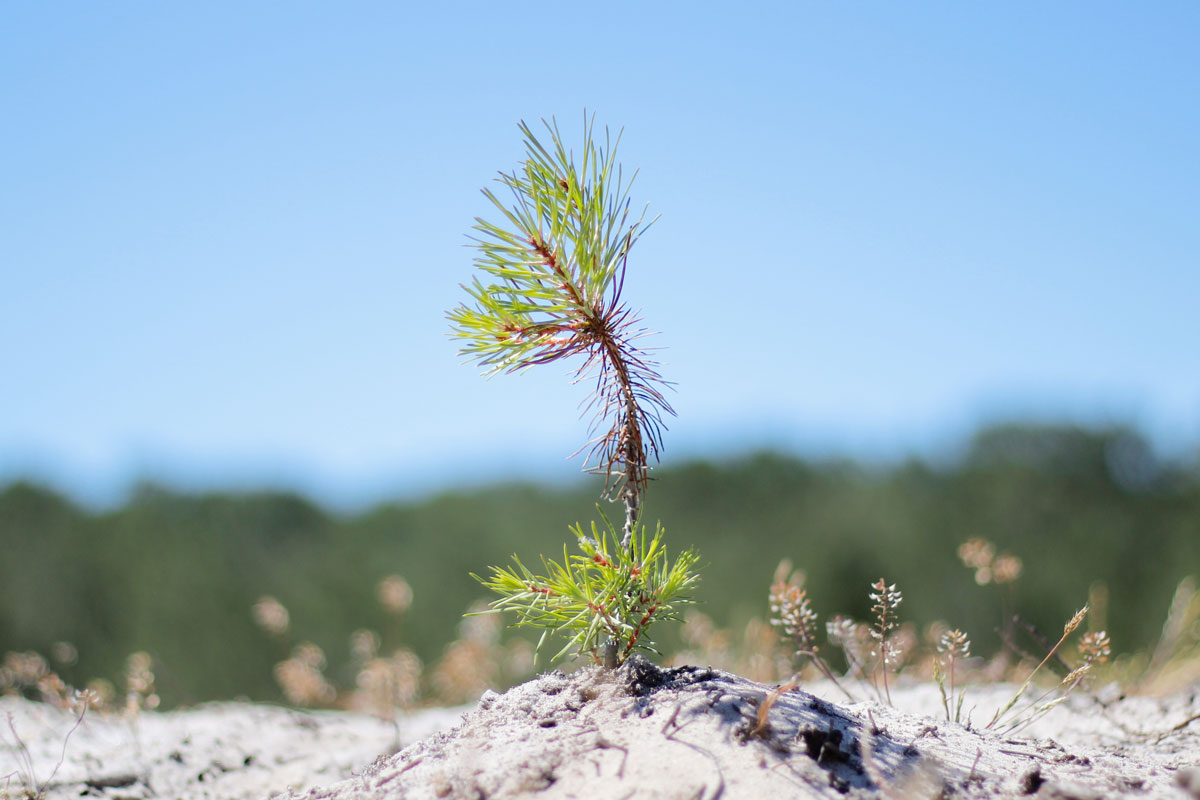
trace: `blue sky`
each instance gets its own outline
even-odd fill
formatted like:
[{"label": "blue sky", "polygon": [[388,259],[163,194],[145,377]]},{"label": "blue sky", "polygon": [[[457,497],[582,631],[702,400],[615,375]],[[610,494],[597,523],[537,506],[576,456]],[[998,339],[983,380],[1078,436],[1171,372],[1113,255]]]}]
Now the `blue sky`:
[{"label": "blue sky", "polygon": [[474,216],[490,213],[479,188],[522,158],[518,121],[556,115],[567,137],[579,137],[585,108],[624,133],[619,160],[641,171],[632,196],[663,216],[632,253],[625,295],[655,330],[678,418],[666,435],[667,459],[735,453],[759,446],[877,458],[939,453],[981,423],[1010,417],[1138,424],[1167,452],[1191,453],[1200,441],[1200,372],[1195,355],[1200,274],[1200,4],[1183,3],[852,3],[650,4],[150,3],[8,4],[0,26],[0,478],[32,474],[96,502],[112,502],[135,477],[155,477],[185,486],[293,485],[339,504],[509,475],[569,478],[579,466],[564,459],[586,439],[566,366],[486,381],[457,358],[444,318],[473,271],[465,237]]}]

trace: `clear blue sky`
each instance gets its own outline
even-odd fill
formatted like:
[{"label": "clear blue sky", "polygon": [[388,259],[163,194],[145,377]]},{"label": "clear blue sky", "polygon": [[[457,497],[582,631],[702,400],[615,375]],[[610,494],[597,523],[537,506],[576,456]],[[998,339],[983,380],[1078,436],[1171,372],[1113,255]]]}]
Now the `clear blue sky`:
[{"label": "clear blue sky", "polygon": [[1200,442],[1200,371],[1196,355],[1200,274],[1200,4],[1192,3],[753,3],[741,6],[670,3],[7,3],[0,22],[0,478],[34,474],[91,500],[114,500],[133,477],[150,475],[188,486],[292,485],[340,503],[510,474],[563,478],[579,468],[565,460],[587,433],[565,367],[487,381],[457,359],[444,318],[473,270],[464,237],[474,216],[489,211],[478,190],[522,156],[517,122],[556,115],[564,131],[577,137],[585,108],[624,133],[621,162],[641,170],[633,198],[663,217],[634,250],[625,295],[655,330],[679,416],[666,436],[668,459],[764,446],[871,457],[937,452],[982,422],[1012,417],[1138,424],[1164,449],[1186,454]]}]

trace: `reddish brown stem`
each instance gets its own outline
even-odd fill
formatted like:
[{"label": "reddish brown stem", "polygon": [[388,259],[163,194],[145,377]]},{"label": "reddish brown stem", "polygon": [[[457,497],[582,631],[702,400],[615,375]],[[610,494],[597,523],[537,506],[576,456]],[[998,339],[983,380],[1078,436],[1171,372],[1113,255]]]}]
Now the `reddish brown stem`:
[{"label": "reddish brown stem", "polygon": [[623,531],[622,546],[625,551],[629,551],[640,509],[640,495],[645,483],[645,451],[639,421],[639,410],[627,364],[617,341],[610,335],[604,335],[602,341],[606,356],[616,375],[624,401],[624,416],[620,434],[623,453],[624,484],[622,494],[626,515]]},{"label": "reddish brown stem", "polygon": [[633,649],[642,632],[648,627],[653,615],[660,607],[659,603],[655,602],[644,614],[631,635],[624,652],[624,656],[628,656]]}]

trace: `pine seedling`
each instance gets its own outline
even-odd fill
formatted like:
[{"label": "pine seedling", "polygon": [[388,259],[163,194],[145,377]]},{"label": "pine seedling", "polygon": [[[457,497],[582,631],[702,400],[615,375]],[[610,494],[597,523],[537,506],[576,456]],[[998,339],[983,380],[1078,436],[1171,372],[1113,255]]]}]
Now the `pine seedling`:
[{"label": "pine seedling", "polygon": [[871,634],[878,644],[878,664],[882,674],[884,689],[888,704],[891,704],[890,692],[888,684],[888,666],[897,659],[890,639],[891,633],[896,627],[896,608],[902,603],[902,595],[895,584],[888,585],[882,577],[871,588],[875,590],[869,595],[874,604],[871,611],[875,614],[875,623]]},{"label": "pine seedling", "polygon": [[635,343],[647,333],[622,297],[630,250],[653,221],[632,213],[629,192],[634,175],[627,180],[614,155],[621,135],[597,143],[593,121],[586,121],[579,158],[565,146],[555,121],[543,122],[550,140],[545,145],[523,121],[526,157],[519,168],[496,179],[512,198],[506,203],[489,188],[482,191],[501,216],[499,224],[476,218],[472,239],[478,273],[466,290],[471,299],[448,313],[462,355],[482,365],[488,374],[519,372],[536,365],[577,358],[576,381],[595,383],[584,412],[593,414],[585,470],[604,475],[606,496],[623,501],[626,519],[619,535],[606,518],[587,535],[578,524],[573,530],[582,555],[564,555],[562,564],[542,557],[545,574],[536,576],[515,557],[511,569],[493,567],[489,577],[476,579],[501,596],[490,605],[492,611],[515,610],[519,624],[544,629],[539,647],[551,633],[569,638],[559,658],[573,647],[612,668],[637,648],[651,649],[647,631],[656,620],[674,618],[696,582],[696,555],[691,549],[669,562],[660,525],[649,539],[640,520],[643,496],[649,481],[649,461],[660,454],[664,417],[674,413],[662,392],[666,384],[653,361]]}]

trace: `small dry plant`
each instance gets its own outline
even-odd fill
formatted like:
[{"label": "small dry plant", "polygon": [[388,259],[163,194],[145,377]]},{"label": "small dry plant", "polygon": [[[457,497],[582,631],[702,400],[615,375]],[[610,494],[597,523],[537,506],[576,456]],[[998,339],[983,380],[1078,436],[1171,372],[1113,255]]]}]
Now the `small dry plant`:
[{"label": "small dry plant", "polygon": [[1058,685],[1019,709],[1014,708],[1029,689],[1039,671],[1054,657],[1065,642],[1080,626],[1087,617],[1088,608],[1085,604],[1064,626],[1062,635],[1046,655],[1030,673],[1006,705],[997,710],[985,728],[990,729],[994,728],[1010,733],[1027,726],[1063,702],[1082,682],[1095,666],[1107,661],[1112,647],[1106,632],[1101,631],[1084,634],[1078,646],[1081,661],[1080,665],[1069,672]]},{"label": "small dry plant", "polygon": [[796,647],[793,657],[801,662],[806,658],[852,702],[855,698],[844,689],[820,653],[820,648],[817,642],[817,627],[818,615],[813,609],[803,584],[803,574],[795,571],[785,580],[783,576],[790,570],[790,563],[785,561],[780,566],[770,590],[769,603],[772,616],[769,623],[778,628],[785,639]]},{"label": "small dry plant", "polygon": [[[904,598],[897,586],[881,578],[870,586],[872,622],[860,623],[838,614],[825,623],[825,639],[844,653],[846,673],[837,676],[822,656],[817,638],[818,619],[799,572],[784,580],[792,565],[786,561],[781,564],[769,593],[771,621],[783,640],[794,647],[793,658],[799,665],[810,663],[848,697],[853,698],[840,681],[853,676],[873,687],[878,700],[891,704],[891,677],[911,661],[918,645],[911,624],[901,624],[897,612]],[[1062,634],[1036,665],[1022,674],[1020,686],[1008,703],[997,709],[986,728],[1010,732],[1025,727],[1066,700],[1111,654],[1111,643],[1105,631],[1091,631],[1080,636],[1074,667],[1060,655],[1064,645],[1087,617],[1086,605],[1065,625]],[[925,660],[940,691],[946,720],[964,724],[964,666],[971,661],[971,642],[965,631],[937,623],[930,627]],[[1007,601],[1015,594],[1013,587],[1023,568],[1020,559],[1008,553],[997,554],[991,543],[979,538],[967,541],[958,549],[961,560],[974,571],[978,585],[994,584],[1008,588]],[[1031,688],[1052,662],[1067,675],[1034,700],[1025,700]],[[1012,635],[1004,635],[1006,649],[996,658],[1003,661],[1009,649],[1015,649]],[[1174,605],[1190,608],[1194,594]],[[1196,614],[1200,617],[1200,599],[1196,600]],[[1181,611],[1176,618],[1188,616]]]},{"label": "small dry plant", "polygon": [[[100,707],[103,701],[99,694],[91,689],[76,690],[65,683],[40,654],[29,652],[19,653],[11,652],[6,655],[0,670],[0,694],[15,694],[40,700],[62,710],[71,712],[74,720],[63,736],[60,758],[44,781],[39,779],[31,753],[18,731],[13,715],[7,714],[7,732],[0,730],[0,743],[12,752],[19,768],[1,776],[0,797],[42,798],[66,760],[68,747],[71,737],[80,726],[89,710]],[[66,643],[56,643],[53,648],[58,656],[70,650],[70,657],[57,660],[74,661],[74,649]],[[12,784],[15,777],[19,787],[14,795]]]},{"label": "small dry plant", "polygon": [[[257,625],[283,648],[291,647],[288,657],[277,663],[272,672],[287,702],[293,705],[307,707],[330,707],[336,705],[365,709],[394,722],[397,712],[413,704],[419,695],[419,685],[422,669],[420,659],[407,648],[397,647],[389,655],[381,652],[382,637],[374,631],[363,629],[351,634],[349,643],[352,660],[355,666],[355,690],[342,693],[326,676],[327,660],[324,649],[310,640],[290,644],[289,633],[291,618],[287,608],[276,598],[264,595],[252,607],[252,615]],[[412,589],[399,575],[389,575],[379,581],[376,587],[377,600],[392,622],[392,627],[399,631],[401,619],[412,603]]]},{"label": "small dry plant", "polygon": [[[898,587],[881,578],[870,587],[874,622],[867,626],[840,615],[827,622],[825,628],[828,641],[843,651],[847,665],[847,675],[856,673],[873,688],[879,700],[890,703],[889,672],[901,665],[912,651],[911,633],[898,625],[897,610],[903,599]],[[807,659],[851,701],[856,699],[839,681],[821,654],[817,641],[818,619],[797,572],[788,582],[779,578],[785,567],[782,563],[769,597],[772,616],[770,621],[779,631],[784,640],[796,646],[794,657],[799,660]]]},{"label": "small dry plant", "polygon": [[1,777],[5,782],[3,793],[7,797],[10,793],[10,782],[13,776],[17,775],[21,788],[17,797],[26,798],[42,798],[65,761],[70,738],[79,727],[93,701],[88,690],[77,692],[73,702],[74,722],[64,735],[60,757],[47,778],[43,781],[38,780],[32,756],[27,746],[18,733],[12,713],[7,715],[7,726],[13,739],[11,743],[7,741],[7,737],[0,733],[0,740],[16,755],[19,765],[18,770]]},{"label": "small dry plant", "polygon": [[445,646],[442,657],[428,670],[416,652],[404,646],[385,646],[385,642],[400,641],[404,618],[413,603],[412,587],[402,576],[390,574],[376,584],[376,598],[390,624],[380,631],[362,628],[349,635],[349,651],[354,677],[352,685],[342,686],[330,679],[326,652],[314,642],[290,640],[291,615],[279,599],[264,595],[250,610],[256,623],[287,656],[276,664],[272,673],[287,703],[302,707],[354,709],[367,712],[392,723],[399,735],[399,714],[422,704],[453,705],[473,701],[487,689],[528,677],[533,670],[532,646],[523,640],[501,642],[499,620],[473,615],[484,609],[473,606],[460,626],[459,637]]},{"label": "small dry plant", "polygon": [[872,611],[875,615],[875,622],[871,633],[877,644],[877,662],[888,704],[892,704],[888,683],[888,668],[899,663],[903,652],[896,644],[892,635],[897,627],[896,610],[902,601],[902,595],[895,584],[888,585],[881,577],[872,587],[873,591],[869,596],[873,602]]},{"label": "small dry plant", "polygon": [[[956,693],[956,665],[970,657],[970,640],[964,632],[957,628],[943,632],[938,641],[938,653],[942,657],[934,660],[934,678],[938,685],[946,715],[947,721],[961,722],[961,715],[965,694],[964,690]],[[945,687],[947,674],[949,678],[950,687],[948,696]]]},{"label": "small dry plant", "polygon": [[[135,749],[141,751],[138,720],[143,711],[156,709],[161,701],[155,688],[154,659],[147,652],[135,652],[126,659],[124,675],[125,695],[123,702],[117,702],[117,692],[112,683],[105,679],[92,679],[84,689],[76,689],[66,683],[40,654],[32,652],[8,652],[0,666],[0,694],[11,694],[42,702],[72,713],[74,721],[64,737],[61,757],[46,781],[37,781],[31,754],[18,733],[10,713],[7,728],[13,739],[10,744],[4,732],[0,730],[0,738],[16,755],[21,768],[0,778],[6,782],[1,792],[10,793],[12,777],[17,776],[22,787],[20,797],[41,797],[65,761],[67,746],[73,733],[80,727],[88,710],[116,716],[127,722]],[[49,650],[58,665],[74,665],[78,655],[73,645],[65,642],[55,642]]]}]

